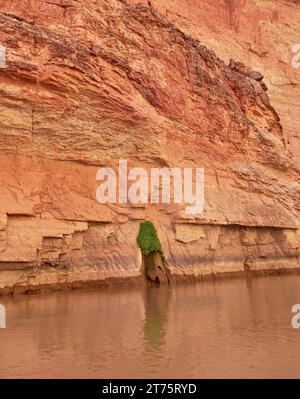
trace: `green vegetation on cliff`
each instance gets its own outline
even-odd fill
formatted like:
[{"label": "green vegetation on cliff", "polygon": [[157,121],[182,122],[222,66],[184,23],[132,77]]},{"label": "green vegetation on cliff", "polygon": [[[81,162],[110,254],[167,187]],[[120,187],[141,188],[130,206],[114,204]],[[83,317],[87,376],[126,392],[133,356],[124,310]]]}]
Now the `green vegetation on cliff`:
[{"label": "green vegetation on cliff", "polygon": [[140,223],[140,227],[139,232],[137,238],[137,242],[142,252],[142,255],[145,257],[149,255],[154,252],[158,252],[161,256],[165,265],[166,263],[165,257],[164,255],[159,238],[158,239],[157,232],[155,227],[151,221],[146,220]]}]

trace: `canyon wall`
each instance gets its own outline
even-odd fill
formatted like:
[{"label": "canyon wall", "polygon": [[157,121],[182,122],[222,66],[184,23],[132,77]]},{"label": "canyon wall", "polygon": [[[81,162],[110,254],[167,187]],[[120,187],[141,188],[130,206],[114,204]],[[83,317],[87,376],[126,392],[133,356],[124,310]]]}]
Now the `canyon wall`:
[{"label": "canyon wall", "polygon": [[[287,53],[285,63],[270,51],[278,47],[283,52],[283,44],[295,40],[300,7],[296,2],[275,1],[203,1],[199,7],[196,1],[169,2],[163,1],[140,2],[120,0],[86,1],[0,1],[0,43],[6,48],[6,64],[0,74],[0,292],[31,292],[42,288],[102,284],[111,279],[135,278],[141,276],[141,257],[136,241],[140,220],[151,219],[157,228],[173,276],[199,276],[227,272],[300,268],[299,212],[300,208],[299,156],[299,70],[292,70]],[[120,159],[126,159],[129,167],[203,167],[205,171],[205,208],[200,216],[187,215],[183,206],[176,204],[99,204],[96,200],[96,171],[102,166],[117,168]],[[251,35],[261,37],[261,47],[271,49],[267,55]],[[271,3],[269,12],[263,3]],[[288,25],[288,14],[292,19]]]},{"label": "canyon wall", "polygon": [[[171,2],[163,0],[153,0],[149,3],[170,21],[180,28],[184,32],[193,37],[198,39],[227,63],[233,58],[241,61],[263,74],[270,99],[280,118],[287,146],[293,154],[296,162],[300,165],[300,136],[299,132],[300,120],[300,76],[299,69],[294,68],[292,62],[293,56],[292,49],[294,45],[300,44],[300,21],[300,0],[200,0],[175,0]],[[141,1],[131,0],[132,3],[141,3]],[[148,0],[143,0],[143,4],[149,4]]]}]

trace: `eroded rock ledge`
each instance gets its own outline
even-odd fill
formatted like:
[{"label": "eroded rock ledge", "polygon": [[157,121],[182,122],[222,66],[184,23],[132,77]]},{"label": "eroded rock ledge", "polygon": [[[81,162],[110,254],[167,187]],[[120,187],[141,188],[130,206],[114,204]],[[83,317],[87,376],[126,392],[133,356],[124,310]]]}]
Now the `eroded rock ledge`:
[{"label": "eroded rock ledge", "polygon": [[[183,32],[153,7],[116,0],[104,0],[99,3],[67,0],[63,8],[53,3],[36,1],[17,8],[9,0],[0,6],[0,42],[7,48],[7,68],[0,71],[0,292],[24,292],[46,287],[73,286],[105,282],[109,279],[138,278],[141,274],[141,257],[135,241],[140,221],[147,218],[155,222],[172,275],[197,276],[237,271],[299,268],[299,212],[300,208],[299,170],[286,144],[280,120],[268,97],[263,77],[247,66],[233,60],[227,65],[210,50],[193,37]],[[96,202],[96,172],[99,166],[117,166],[119,159],[127,159],[130,167],[205,167],[205,209],[200,218],[187,217],[182,207],[175,205],[143,206],[101,205]]]},{"label": "eroded rock ledge", "polygon": [[[63,222],[52,231],[49,219],[41,230],[37,227],[30,226],[30,237],[35,232],[35,244],[39,249],[35,252],[24,246],[26,238],[26,229],[22,228],[23,236],[19,233],[20,244],[22,244],[23,252],[18,247],[19,260],[15,259],[15,250],[10,261],[0,260],[1,293],[16,292],[32,292],[47,288],[53,289],[101,284],[112,278],[119,282],[126,277],[136,278],[141,277],[141,255],[135,244],[139,223],[129,220],[121,224],[94,222],[87,223]],[[180,223],[175,225],[160,224],[158,231],[161,237],[169,267],[173,277],[196,278],[228,272],[256,272],[262,270],[286,270],[299,268],[299,230],[264,227],[251,227],[232,225],[203,225]],[[9,231],[13,240],[14,231],[18,234],[21,229],[19,225],[26,224],[24,217],[16,216],[12,218]],[[33,217],[31,223],[38,223]],[[47,234],[43,238],[41,234]]]}]

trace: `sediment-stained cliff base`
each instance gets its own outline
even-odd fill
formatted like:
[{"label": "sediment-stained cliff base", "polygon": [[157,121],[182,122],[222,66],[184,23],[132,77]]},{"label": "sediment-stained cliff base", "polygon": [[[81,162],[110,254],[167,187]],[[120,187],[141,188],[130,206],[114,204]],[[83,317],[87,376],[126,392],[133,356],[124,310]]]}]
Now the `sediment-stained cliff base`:
[{"label": "sediment-stained cliff base", "polygon": [[[32,258],[18,262],[0,262],[0,293],[27,293],[36,292],[46,289],[54,290],[58,289],[105,285],[111,283],[135,283],[142,284],[145,278],[140,251],[135,242],[139,227],[139,221],[128,221],[121,224],[94,222],[80,226],[73,223],[66,223],[57,234],[40,239],[36,260]],[[262,228],[232,225],[204,225],[184,223],[166,225],[157,223],[158,231],[163,245],[171,274],[171,279],[196,278],[221,275],[227,273],[253,272],[296,269],[300,270],[299,231],[294,229]],[[16,217],[11,224],[28,223],[24,219]],[[44,224],[50,223],[50,219]]]},{"label": "sediment-stained cliff base", "polygon": [[[68,0],[62,5],[43,1],[23,2],[5,1],[0,4],[0,43],[6,48],[6,66],[0,71],[0,292],[30,291],[45,287],[77,286],[81,284],[101,284],[109,279],[140,278],[142,261],[136,241],[140,220],[149,219],[156,225],[172,276],[192,276],[267,269],[299,268],[299,249],[300,175],[295,151],[289,147],[285,127],[289,127],[288,135],[297,144],[294,124],[287,124],[288,114],[282,106],[282,92],[276,96],[276,82],[264,79],[263,63],[252,63],[243,50],[243,63],[238,60],[236,48],[231,58],[229,42],[233,34],[226,34],[226,56],[218,52],[224,60],[198,40],[201,28],[188,30],[182,19],[168,14],[160,1],[139,4],[123,0],[83,1]],[[204,168],[205,180],[205,205],[201,215],[187,215],[182,204],[99,204],[96,200],[96,171],[102,166],[116,168],[120,159],[128,160],[128,167],[157,168],[163,167]],[[276,108],[269,98],[267,83],[272,83],[272,97],[284,120],[283,128]],[[278,17],[266,15],[263,21],[273,29]],[[232,2],[227,2],[236,28],[236,18],[245,13],[233,13]],[[206,41],[216,50],[217,29],[213,40]],[[287,80],[297,93],[298,80]],[[285,99],[294,102],[298,99],[297,95]],[[297,105],[293,104],[291,112],[296,113]]]}]

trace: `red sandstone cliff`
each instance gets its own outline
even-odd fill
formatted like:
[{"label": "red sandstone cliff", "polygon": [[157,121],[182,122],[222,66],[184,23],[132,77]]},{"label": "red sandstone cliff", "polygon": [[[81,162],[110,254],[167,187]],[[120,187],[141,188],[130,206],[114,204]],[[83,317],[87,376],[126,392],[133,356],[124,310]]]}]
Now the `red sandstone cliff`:
[{"label": "red sandstone cliff", "polygon": [[[297,39],[300,5],[286,1],[239,1],[211,2],[183,1],[179,2],[153,1],[142,4],[126,0],[81,1],[2,1],[0,5],[0,42],[7,50],[7,66],[0,70],[0,285],[3,291],[32,289],[49,284],[70,284],[139,275],[141,262],[136,240],[140,219],[149,218],[155,222],[172,272],[176,274],[198,275],[232,271],[299,267],[299,168],[297,160],[299,153],[299,70],[292,69],[287,50]],[[128,160],[129,166],[156,167],[164,166],[205,167],[205,209],[201,217],[187,217],[180,206],[162,204],[145,206],[101,205],[96,202],[96,172],[99,166],[116,166],[120,158]],[[264,81],[254,70],[259,70],[265,77]]]},{"label": "red sandstone cliff", "polygon": [[[184,32],[200,40],[202,44],[215,51],[218,56],[228,63],[231,57],[239,60],[264,74],[264,81],[269,89],[268,94],[280,118],[286,143],[300,165],[300,136],[299,132],[300,120],[300,76],[299,69],[292,68],[292,55],[291,50],[294,45],[300,43],[300,0],[294,0],[204,0],[175,0],[171,2],[162,0],[152,0],[150,5]],[[139,1],[131,0],[132,3],[142,3]],[[148,1],[144,0],[143,3],[148,5]]]}]

